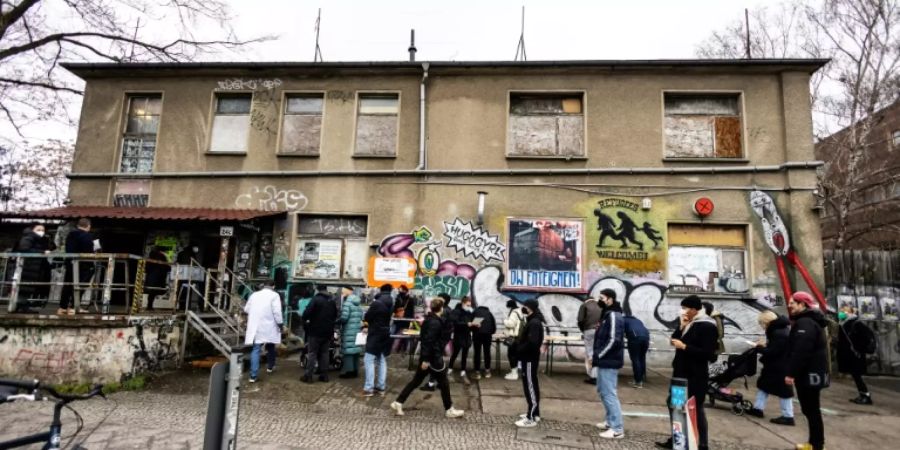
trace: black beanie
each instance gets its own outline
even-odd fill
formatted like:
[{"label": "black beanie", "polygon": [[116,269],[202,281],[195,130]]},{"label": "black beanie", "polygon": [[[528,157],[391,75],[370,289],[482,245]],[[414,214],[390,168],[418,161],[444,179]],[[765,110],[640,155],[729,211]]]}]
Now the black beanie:
[{"label": "black beanie", "polygon": [[532,313],[539,312],[539,304],[538,300],[534,299],[530,299],[524,302],[524,306],[528,308]]},{"label": "black beanie", "polygon": [[509,299],[506,304],[507,308],[517,308],[518,306],[518,302],[514,299]]},{"label": "black beanie", "polygon": [[607,288],[608,289],[602,289],[599,293],[615,301],[617,297],[617,295],[615,291],[611,289]]},{"label": "black beanie", "polygon": [[686,297],[681,301],[681,306],[697,310],[703,309],[702,300],[696,295],[690,295]]}]

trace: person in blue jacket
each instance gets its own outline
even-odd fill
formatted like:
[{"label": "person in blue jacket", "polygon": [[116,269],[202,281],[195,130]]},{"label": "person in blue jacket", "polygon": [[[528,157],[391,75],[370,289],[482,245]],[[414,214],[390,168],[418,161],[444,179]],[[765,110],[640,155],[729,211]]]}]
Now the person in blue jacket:
[{"label": "person in blue jacket", "polygon": [[627,341],[627,347],[633,370],[633,374],[634,380],[631,385],[635,388],[643,388],[643,384],[646,378],[646,356],[648,352],[650,343],[650,336],[649,332],[641,320],[631,315],[623,316],[625,334]]},{"label": "person in blue jacket", "polygon": [[610,289],[603,289],[600,294],[600,302],[605,306],[601,319],[599,327],[595,335],[592,365],[597,368],[597,389],[606,411],[606,421],[596,424],[601,430],[600,437],[608,439],[619,439],[624,438],[624,427],[620,402],[617,395],[617,387],[618,371],[624,366],[624,324],[621,306],[616,300],[616,292]]}]

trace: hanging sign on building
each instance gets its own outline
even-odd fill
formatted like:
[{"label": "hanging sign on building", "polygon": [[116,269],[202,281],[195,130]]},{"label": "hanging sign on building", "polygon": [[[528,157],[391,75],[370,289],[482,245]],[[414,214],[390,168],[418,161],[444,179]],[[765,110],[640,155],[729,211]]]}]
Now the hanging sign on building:
[{"label": "hanging sign on building", "polygon": [[508,223],[508,254],[506,287],[512,289],[548,291],[583,291],[583,224],[582,220],[564,219],[547,219],[509,218]]},{"label": "hanging sign on building", "polygon": [[369,264],[368,277],[367,281],[368,285],[377,287],[385,284],[389,284],[395,287],[404,286],[410,288],[414,287],[417,265],[414,259],[407,257],[371,257]]}]

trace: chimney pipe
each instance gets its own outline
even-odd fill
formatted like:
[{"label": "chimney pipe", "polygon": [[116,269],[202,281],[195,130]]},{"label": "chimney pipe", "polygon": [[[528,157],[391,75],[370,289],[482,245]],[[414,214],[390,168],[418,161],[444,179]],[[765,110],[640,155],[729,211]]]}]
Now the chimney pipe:
[{"label": "chimney pipe", "polygon": [[415,30],[411,28],[410,39],[411,43],[409,49],[408,47],[409,55],[409,61],[411,62],[415,62],[416,60],[416,54],[417,50],[415,46]]}]

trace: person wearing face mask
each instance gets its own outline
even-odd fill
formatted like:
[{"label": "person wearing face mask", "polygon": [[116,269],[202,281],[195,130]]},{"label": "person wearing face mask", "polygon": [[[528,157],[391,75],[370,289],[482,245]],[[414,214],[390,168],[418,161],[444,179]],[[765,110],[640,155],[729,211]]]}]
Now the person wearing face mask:
[{"label": "person wearing face mask", "polygon": [[467,385],[471,383],[467,377],[466,372],[469,348],[472,346],[472,337],[471,324],[474,317],[474,311],[470,297],[464,296],[456,306],[452,313],[451,319],[454,325],[453,338],[452,342],[453,350],[450,361],[448,372],[448,376],[452,374],[453,367],[457,358],[461,353],[460,373],[460,377],[463,383]]},{"label": "person wearing face mask", "polygon": [[[21,285],[19,293],[20,305],[16,312],[29,312],[28,303],[20,299],[39,298],[48,298],[49,288],[50,272],[49,263],[46,258],[36,257],[29,257],[24,259],[20,281],[30,283],[46,283],[39,285]],[[49,254],[54,248],[53,244],[45,235],[45,228],[43,224],[36,224],[25,230],[14,251],[18,253]]]},{"label": "person wearing face mask", "polygon": [[790,315],[794,322],[789,339],[789,351],[787,375],[784,380],[785,384],[795,387],[802,412],[807,419],[809,434],[808,443],[797,444],[796,450],[823,450],[825,441],[820,399],[822,389],[830,385],[830,377],[828,365],[828,336],[825,317],[818,308],[818,302],[807,292],[794,292],[788,304]]},{"label": "person wearing face mask", "polygon": [[525,428],[536,427],[540,419],[540,393],[538,379],[538,370],[541,349],[544,339],[544,318],[539,309],[539,302],[535,299],[529,299],[524,304],[522,310],[526,317],[526,324],[517,341],[516,353],[521,374],[523,389],[527,404],[527,410],[515,423],[516,427]]},{"label": "person wearing face mask", "polygon": [[[77,262],[69,258],[61,295],[60,306],[56,315],[75,315],[79,300],[75,298],[74,271],[78,269],[78,280],[80,285],[85,286],[90,282],[94,274],[94,264],[88,261]],[[77,221],[76,228],[68,233],[65,242],[65,252],[70,254],[79,253],[95,253],[94,237],[91,231],[92,225],[90,219],[82,218]],[[78,308],[77,313],[86,313],[89,311]]]},{"label": "person wearing face mask", "polygon": [[[705,414],[704,407],[707,390],[709,364],[717,348],[718,333],[715,322],[706,315],[700,298],[694,294],[684,298],[681,303],[681,311],[679,327],[673,332],[670,343],[675,349],[675,355],[672,362],[673,371],[672,378],[682,378],[687,380],[687,398],[694,397],[695,399],[699,449],[708,449],[708,426]],[[666,441],[657,443],[657,447],[669,449],[673,448],[673,443],[671,438]],[[667,402],[671,406],[671,398]],[[672,410],[669,405],[671,417]]]},{"label": "person wearing face mask", "polygon": [[592,366],[597,369],[597,381],[596,388],[606,411],[606,420],[596,425],[601,429],[600,437],[607,439],[619,439],[624,438],[624,427],[620,402],[617,395],[617,387],[618,373],[624,364],[624,323],[621,306],[616,300],[616,292],[610,289],[603,289],[600,294],[600,301],[604,307],[593,345]]}]

